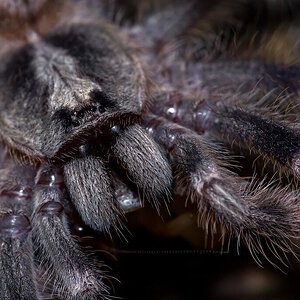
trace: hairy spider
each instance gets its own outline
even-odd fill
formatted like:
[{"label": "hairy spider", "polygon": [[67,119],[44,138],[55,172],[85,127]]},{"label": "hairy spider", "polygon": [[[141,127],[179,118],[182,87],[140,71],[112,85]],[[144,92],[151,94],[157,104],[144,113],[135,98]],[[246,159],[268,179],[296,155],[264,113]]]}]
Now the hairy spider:
[{"label": "hairy spider", "polygon": [[[185,189],[186,198],[198,206],[199,223],[208,231],[219,232],[222,238],[228,233],[232,239],[243,240],[256,260],[268,248],[279,261],[287,253],[294,253],[293,240],[299,238],[300,220],[300,201],[296,183],[300,172],[299,95],[299,43],[295,42],[298,7],[293,1],[236,1],[223,3],[200,1],[143,1],[139,4],[129,1],[119,10],[121,3],[97,0],[28,0],[0,1],[0,56],[0,134],[2,143],[0,153],[0,299],[110,299],[104,268],[82,249],[72,235],[73,214],[75,210],[84,223],[96,232],[122,231],[122,216],[129,210],[141,206],[145,198],[159,211],[162,203],[168,202],[178,186]],[[242,155],[253,161],[253,168],[238,169],[231,156]],[[277,45],[275,36],[284,35],[285,46]],[[256,163],[257,158],[267,164]]]}]

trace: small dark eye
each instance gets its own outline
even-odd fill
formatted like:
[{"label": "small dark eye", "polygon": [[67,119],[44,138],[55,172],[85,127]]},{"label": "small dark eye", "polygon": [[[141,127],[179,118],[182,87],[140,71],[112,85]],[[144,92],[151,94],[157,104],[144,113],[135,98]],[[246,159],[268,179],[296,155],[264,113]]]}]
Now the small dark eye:
[{"label": "small dark eye", "polygon": [[55,112],[53,116],[53,120],[56,121],[60,122],[66,131],[69,131],[73,126],[74,125],[72,119],[70,111],[67,109],[63,108]]},{"label": "small dark eye", "polygon": [[97,111],[97,107],[93,105],[89,108],[90,112],[96,112]]},{"label": "small dark eye", "polygon": [[84,111],[83,109],[79,111],[76,115],[76,117],[80,119],[84,117],[85,111],[85,109]]},{"label": "small dark eye", "polygon": [[93,90],[90,94],[90,98],[93,103],[97,104],[99,111],[100,112],[104,112],[108,109],[112,108],[116,108],[116,104],[108,95],[103,92],[99,90]]},{"label": "small dark eye", "polygon": [[80,124],[80,122],[76,120],[72,121],[72,124],[74,127],[78,127]]}]

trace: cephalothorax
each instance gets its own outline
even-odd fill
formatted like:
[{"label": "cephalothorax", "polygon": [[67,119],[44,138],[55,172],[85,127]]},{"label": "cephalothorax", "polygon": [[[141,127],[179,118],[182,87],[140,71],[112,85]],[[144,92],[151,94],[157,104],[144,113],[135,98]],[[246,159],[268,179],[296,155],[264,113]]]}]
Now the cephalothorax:
[{"label": "cephalothorax", "polygon": [[[199,206],[199,223],[214,231],[216,222],[221,222],[222,234],[229,232],[238,238],[243,238],[255,258],[260,253],[265,253],[258,239],[263,238],[268,248],[276,247],[284,252],[293,252],[290,239],[299,238],[300,220],[299,194],[284,180],[276,187],[254,183],[235,174],[229,159],[214,141],[222,142],[224,147],[247,154],[250,148],[254,153],[271,158],[296,180],[300,172],[300,136],[298,132],[299,67],[268,64],[257,60],[233,60],[226,57],[232,37],[220,42],[218,34],[187,39],[190,29],[202,27],[196,23],[205,12],[211,12],[212,8],[199,2],[165,4],[162,9],[146,10],[140,22],[117,29],[107,21],[111,6],[104,1],[71,1],[20,1],[4,1],[0,8],[8,21],[0,27],[3,34],[0,43],[0,136],[2,141],[0,155],[0,299],[42,299],[49,296],[62,299],[104,299],[109,297],[102,270],[80,248],[71,236],[67,212],[75,208],[86,225],[97,231],[121,230],[121,217],[127,209],[121,204],[124,195],[136,203],[134,193],[140,194],[141,203],[145,198],[158,209],[162,200],[170,198],[174,184],[184,186],[187,195]],[[215,49],[223,52],[225,56],[209,58],[212,42]],[[237,27],[236,36],[242,40],[242,28]],[[17,23],[24,26],[11,36]]]}]

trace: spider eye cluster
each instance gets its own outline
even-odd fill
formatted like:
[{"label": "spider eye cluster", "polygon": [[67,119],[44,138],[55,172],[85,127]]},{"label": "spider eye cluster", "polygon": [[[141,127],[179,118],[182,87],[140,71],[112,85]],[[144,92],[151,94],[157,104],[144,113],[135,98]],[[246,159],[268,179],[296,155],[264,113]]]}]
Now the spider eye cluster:
[{"label": "spider eye cluster", "polygon": [[112,100],[104,93],[98,90],[94,90],[90,92],[90,98],[88,102],[81,105],[80,104],[78,108],[70,109],[67,107],[60,108],[55,112],[53,116],[54,122],[58,121],[62,124],[66,131],[69,132],[76,127],[83,125],[95,119],[103,114],[103,113],[115,111],[118,109],[118,104]]}]

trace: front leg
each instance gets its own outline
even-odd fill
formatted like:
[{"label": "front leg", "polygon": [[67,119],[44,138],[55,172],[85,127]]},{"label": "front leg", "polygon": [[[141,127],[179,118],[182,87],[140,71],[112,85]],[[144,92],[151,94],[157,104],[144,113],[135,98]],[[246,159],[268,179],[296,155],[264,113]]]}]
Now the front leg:
[{"label": "front leg", "polygon": [[41,299],[38,294],[34,268],[34,261],[32,239],[32,224],[30,218],[32,209],[31,196],[35,171],[31,166],[24,166],[14,162],[4,151],[2,147],[0,149],[0,162],[1,166],[0,183],[0,271],[1,275],[0,282],[0,299],[6,300],[13,299],[22,299],[26,300]]},{"label": "front leg", "polygon": [[189,79],[192,84],[197,85],[195,94],[177,92],[161,95],[154,100],[151,110],[154,114],[163,116],[169,120],[192,129],[202,135],[210,137],[232,146],[234,143],[238,148],[252,150],[299,176],[300,172],[300,140],[298,118],[299,113],[300,71],[299,67],[284,68],[273,65],[256,62],[236,62],[216,61],[208,65],[204,63],[197,63],[193,66],[188,66],[185,81]]},{"label": "front leg", "polygon": [[253,182],[249,182],[227,169],[231,166],[230,161],[222,149],[188,129],[152,115],[144,117],[143,122],[149,133],[151,133],[157,142],[165,148],[174,171],[177,184],[186,188],[190,200],[197,203],[199,223],[208,231],[217,232],[218,225],[221,224],[221,234],[224,238],[225,233],[233,234],[238,240],[242,238],[256,261],[260,264],[259,254],[266,256],[260,240],[265,240],[276,258],[282,262],[282,258],[276,252],[274,245],[283,252],[293,252],[291,245],[291,239],[298,236],[300,225],[300,209],[299,196],[297,192],[288,192],[287,189],[273,188],[262,183],[256,185],[256,190]]}]

